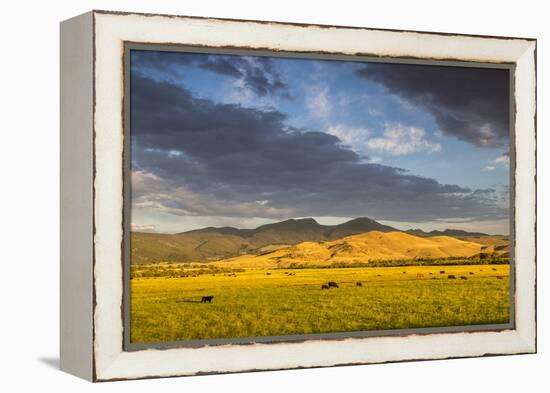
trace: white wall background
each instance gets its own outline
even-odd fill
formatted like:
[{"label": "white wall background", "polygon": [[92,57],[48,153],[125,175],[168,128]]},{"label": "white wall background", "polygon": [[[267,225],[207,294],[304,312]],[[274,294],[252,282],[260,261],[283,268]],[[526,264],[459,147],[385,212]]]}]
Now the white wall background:
[{"label": "white wall background", "polygon": [[[310,391],[314,392],[377,391],[440,392],[493,391],[498,392],[549,391],[550,341],[547,337],[549,322],[548,258],[549,210],[544,201],[549,198],[548,155],[549,137],[544,123],[548,105],[548,78],[545,72],[550,66],[548,12],[543,1],[474,1],[408,0],[310,2],[288,1],[202,0],[196,1],[144,0],[52,1],[4,1],[0,16],[0,130],[2,138],[0,144],[0,388],[4,392],[27,390],[108,391],[130,390],[137,392],[156,390],[184,392],[273,392]],[[59,49],[58,22],[91,9],[100,9],[312,23],[494,35],[538,37],[538,171],[539,189],[538,312],[539,354],[531,355],[332,368],[109,383],[93,385],[58,371],[58,115],[58,67]]]}]

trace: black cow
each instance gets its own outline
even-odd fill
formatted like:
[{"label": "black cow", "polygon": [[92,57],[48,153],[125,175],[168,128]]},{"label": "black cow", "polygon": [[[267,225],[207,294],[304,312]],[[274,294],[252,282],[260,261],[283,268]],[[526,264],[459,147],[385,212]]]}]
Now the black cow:
[{"label": "black cow", "polygon": [[325,284],[324,283],[321,287],[322,290],[327,289],[328,291],[329,287],[329,286]]},{"label": "black cow", "polygon": [[331,281],[327,283],[328,287],[331,288],[329,287],[339,288],[338,284],[335,282]]},{"label": "black cow", "polygon": [[356,286],[361,287],[362,287],[362,282],[356,282]]},{"label": "black cow", "polygon": [[215,297],[211,295],[209,296],[203,296],[201,300],[201,303],[211,303],[213,298]]}]

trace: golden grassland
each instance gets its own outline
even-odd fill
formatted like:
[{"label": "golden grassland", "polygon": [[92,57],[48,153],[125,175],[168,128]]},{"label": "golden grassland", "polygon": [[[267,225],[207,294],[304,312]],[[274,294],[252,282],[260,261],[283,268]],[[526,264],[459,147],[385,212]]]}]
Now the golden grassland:
[{"label": "golden grassland", "polygon": [[[131,283],[131,343],[185,340],[375,330],[426,327],[505,323],[509,322],[509,264],[496,265],[477,265],[331,268],[277,269],[273,266],[262,268],[257,267],[235,272],[222,271],[179,277],[132,278]],[[320,286],[328,281],[335,281],[340,286],[336,289],[322,290]],[[201,297],[214,295],[213,303],[200,303]],[[200,267],[187,268],[191,274]],[[448,279],[451,274],[457,279]]]},{"label": "golden grassland", "polygon": [[387,232],[371,231],[367,233],[348,236],[333,241],[321,242],[307,241],[291,246],[270,249],[264,253],[241,255],[213,262],[216,266],[252,268],[257,267],[287,267],[294,263],[322,265],[328,266],[338,263],[350,263],[377,260],[403,260],[430,259],[456,257],[470,257],[482,253],[495,253],[495,244],[487,245],[461,240],[447,236],[436,236],[428,238],[424,238],[400,232]]}]

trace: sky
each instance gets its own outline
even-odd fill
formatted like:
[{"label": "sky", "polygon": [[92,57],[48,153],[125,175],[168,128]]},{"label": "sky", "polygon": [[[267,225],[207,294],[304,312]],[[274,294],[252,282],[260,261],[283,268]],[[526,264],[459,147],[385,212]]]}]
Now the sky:
[{"label": "sky", "polygon": [[173,233],[211,226],[249,228],[290,218],[314,217],[321,224],[336,224],[358,217],[368,217],[401,229],[419,228],[427,230],[454,228],[496,234],[509,234],[509,70],[498,69],[250,56],[133,50],[130,56],[131,230],[152,232]]}]

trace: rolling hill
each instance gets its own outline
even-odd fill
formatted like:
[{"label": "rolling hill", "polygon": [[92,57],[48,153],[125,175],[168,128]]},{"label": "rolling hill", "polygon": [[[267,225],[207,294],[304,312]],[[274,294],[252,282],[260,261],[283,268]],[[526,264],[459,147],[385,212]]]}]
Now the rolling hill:
[{"label": "rolling hill", "polygon": [[[402,258],[415,256],[414,252],[407,252],[409,242],[419,245],[422,250],[414,248],[419,254],[432,252],[435,257],[443,256],[453,240],[480,245],[482,252],[507,251],[508,242],[506,238],[462,231],[424,232],[420,234],[401,232],[394,228],[365,217],[354,219],[338,225],[321,225],[312,218],[298,219],[291,219],[276,223],[264,225],[254,229],[239,229],[231,227],[215,228],[211,227],[174,234],[167,234],[132,232],[131,237],[132,264],[142,264],[164,262],[209,262],[241,256],[260,256],[268,254],[289,252],[294,253],[292,258],[319,259],[326,258],[327,252],[335,258],[349,259],[354,252],[358,258],[365,258],[371,255],[379,255],[381,259],[386,254],[391,258],[397,254]],[[445,246],[439,244],[438,248],[432,245],[447,238]],[[328,252],[325,244],[336,241]],[[391,246],[387,251],[383,246],[387,243],[396,243]],[[460,237],[449,235],[456,232]],[[383,233],[392,233],[386,238]],[[350,246],[353,250],[346,253]]]},{"label": "rolling hill", "polygon": [[254,229],[239,229],[231,227],[225,227],[219,228],[211,227],[175,234],[164,234],[131,232],[132,263],[151,263],[164,261],[195,262],[217,260],[233,256],[251,253],[262,253],[266,251],[263,247],[276,247],[292,245],[306,241],[327,241],[350,235],[376,230],[381,232],[396,231],[396,229],[379,223],[369,218],[358,218],[339,225],[321,225],[311,218],[291,219],[276,223],[264,225]]},{"label": "rolling hill", "polygon": [[293,263],[320,265],[329,265],[333,263],[342,263],[365,262],[376,260],[399,260],[421,258],[431,259],[453,257],[469,257],[479,254],[485,246],[478,243],[464,241],[446,236],[420,237],[401,232],[389,232],[372,231],[362,234],[347,236],[337,240],[325,242],[304,242],[261,255],[244,255],[222,260],[215,264],[219,266],[246,267],[286,267]]}]

